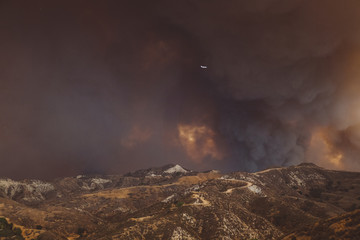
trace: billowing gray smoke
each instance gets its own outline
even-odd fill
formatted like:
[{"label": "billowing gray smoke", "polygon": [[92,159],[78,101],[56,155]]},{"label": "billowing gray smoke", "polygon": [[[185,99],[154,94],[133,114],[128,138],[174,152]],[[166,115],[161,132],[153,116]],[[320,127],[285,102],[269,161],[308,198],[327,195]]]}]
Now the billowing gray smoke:
[{"label": "billowing gray smoke", "polygon": [[357,159],[360,133],[352,128],[358,129],[360,97],[358,96],[360,83],[358,66],[359,62],[359,37],[360,29],[358,25],[360,5],[358,1],[347,1],[340,7],[338,1],[275,1],[227,1],[221,4],[217,1],[191,3],[193,7],[186,12],[182,3],[177,5],[173,9],[180,9],[175,17],[171,11],[171,19],[195,37],[199,45],[207,55],[208,77],[219,91],[216,111],[212,112],[211,120],[216,119],[215,130],[225,144],[230,163],[226,166],[230,169],[260,170],[264,167],[295,164],[304,161],[312,161],[324,166],[333,168],[360,169],[360,161]]},{"label": "billowing gray smoke", "polygon": [[173,0],[93,1],[1,1],[0,6],[1,37],[0,42],[0,146],[1,176],[50,178],[57,176],[91,172],[115,173],[172,162],[182,163],[189,167],[201,169],[218,168],[222,170],[258,170],[273,166],[289,165],[309,161],[333,168],[360,170],[359,152],[360,146],[360,52],[360,2],[353,0],[336,1],[306,0],[229,0],[177,1]]}]

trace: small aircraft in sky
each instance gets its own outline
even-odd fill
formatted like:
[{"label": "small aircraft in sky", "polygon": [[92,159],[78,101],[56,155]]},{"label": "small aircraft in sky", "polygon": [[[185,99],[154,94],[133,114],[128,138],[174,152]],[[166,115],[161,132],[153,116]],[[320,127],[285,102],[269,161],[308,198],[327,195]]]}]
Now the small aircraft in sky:
[{"label": "small aircraft in sky", "polygon": [[199,66],[203,69],[207,69],[209,67],[205,65],[201,65]]}]

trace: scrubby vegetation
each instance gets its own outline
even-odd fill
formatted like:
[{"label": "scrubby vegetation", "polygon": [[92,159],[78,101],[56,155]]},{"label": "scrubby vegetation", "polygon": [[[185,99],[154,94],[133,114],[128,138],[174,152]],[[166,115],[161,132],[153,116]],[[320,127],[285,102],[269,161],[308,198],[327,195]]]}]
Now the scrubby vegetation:
[{"label": "scrubby vegetation", "polygon": [[35,228],[39,230],[41,230],[43,227],[40,225],[36,225],[36,227]]},{"label": "scrubby vegetation", "polygon": [[360,233],[360,210],[357,210],[337,217],[326,219],[327,220],[322,220],[316,224],[311,227],[307,227],[298,233],[298,237],[302,239],[308,239],[308,236],[315,240],[332,239],[359,239]]},{"label": "scrubby vegetation", "polygon": [[79,237],[83,237],[86,231],[85,228],[81,227],[79,227],[77,231],[77,235],[78,234],[81,236]]},{"label": "scrubby vegetation", "polygon": [[177,207],[179,208],[183,206],[184,204],[184,202],[180,201],[179,200],[176,204]]},{"label": "scrubby vegetation", "polygon": [[22,236],[22,232],[20,228],[14,227],[12,223],[8,223],[6,219],[4,218],[0,218],[0,237],[5,237],[5,239],[23,240],[24,239]]}]

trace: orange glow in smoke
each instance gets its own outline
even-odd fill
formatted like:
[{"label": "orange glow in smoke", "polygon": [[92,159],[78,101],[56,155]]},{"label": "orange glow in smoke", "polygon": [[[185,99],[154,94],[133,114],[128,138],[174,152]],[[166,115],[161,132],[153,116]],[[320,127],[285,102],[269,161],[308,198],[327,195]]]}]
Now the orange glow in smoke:
[{"label": "orange glow in smoke", "polygon": [[307,160],[326,168],[333,169],[344,169],[343,162],[343,154],[339,150],[334,147],[328,139],[327,129],[319,129],[314,132],[311,139],[310,146],[307,153]]},{"label": "orange glow in smoke", "polygon": [[343,154],[341,153],[337,153],[339,154],[336,154],[332,156],[330,156],[329,161],[336,166],[339,167],[342,165],[342,161],[341,161],[343,157]]},{"label": "orange glow in smoke", "polygon": [[196,162],[200,163],[205,157],[210,157],[214,159],[222,159],[222,155],[217,148],[214,140],[215,134],[211,129],[203,125],[199,126],[189,125],[183,125],[179,124],[178,127],[178,132],[179,138],[181,145],[185,148],[186,152],[190,158]]}]

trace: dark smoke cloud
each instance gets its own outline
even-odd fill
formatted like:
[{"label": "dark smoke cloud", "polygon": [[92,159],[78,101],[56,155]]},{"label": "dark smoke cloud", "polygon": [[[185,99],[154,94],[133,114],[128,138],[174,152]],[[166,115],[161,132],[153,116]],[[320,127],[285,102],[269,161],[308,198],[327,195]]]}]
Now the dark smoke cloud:
[{"label": "dark smoke cloud", "polygon": [[[353,0],[336,1],[306,0],[286,1],[282,0],[174,1],[164,0],[154,1],[134,0],[123,1],[0,1],[0,158],[1,164],[0,175],[18,178],[31,177],[50,178],[81,173],[121,173],[138,168],[177,162],[189,167],[202,169],[215,167],[224,170],[257,170],[276,165],[287,165],[311,161],[330,167],[359,170],[360,114],[359,79],[360,49],[359,38],[360,2]],[[200,163],[191,161],[177,138],[179,124],[206,126],[216,135],[214,141],[224,157],[220,160],[206,158]],[[341,165],[332,165],[326,158],[342,153]],[[314,143],[314,132],[321,132],[320,146]],[[208,69],[201,69],[199,65],[207,65]]]}]

